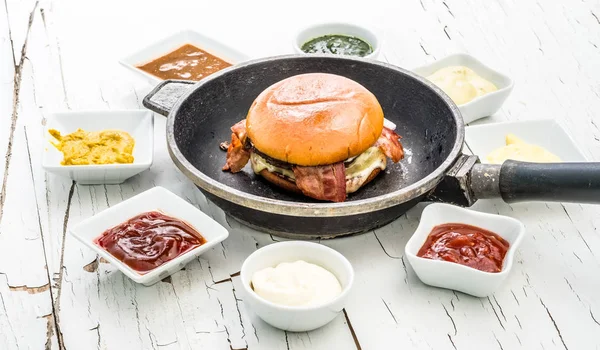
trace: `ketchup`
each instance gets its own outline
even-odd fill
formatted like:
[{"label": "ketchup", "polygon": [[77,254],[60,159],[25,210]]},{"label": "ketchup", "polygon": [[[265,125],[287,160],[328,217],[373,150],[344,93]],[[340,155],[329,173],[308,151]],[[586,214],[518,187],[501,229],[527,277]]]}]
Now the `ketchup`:
[{"label": "ketchup", "polygon": [[497,234],[487,230],[478,227],[465,224],[455,223],[449,223],[436,226],[433,228],[426,241],[419,251],[417,256],[435,260],[442,260],[456,263],[467,266],[486,272],[500,272],[502,269],[503,261],[509,247],[509,243]]},{"label": "ketchup", "polygon": [[97,245],[105,249],[112,255],[133,269],[141,273],[145,273],[205,243],[206,239],[192,227],[188,224],[178,219],[166,215],[157,211],[153,211],[140,214],[106,231],[94,240]]}]

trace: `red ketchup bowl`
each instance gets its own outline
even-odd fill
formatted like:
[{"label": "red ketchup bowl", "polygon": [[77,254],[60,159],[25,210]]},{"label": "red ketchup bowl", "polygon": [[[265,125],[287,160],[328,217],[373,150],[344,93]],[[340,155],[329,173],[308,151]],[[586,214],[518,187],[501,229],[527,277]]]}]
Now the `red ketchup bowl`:
[{"label": "red ketchup bowl", "polygon": [[512,267],[515,253],[525,233],[524,225],[516,219],[504,216],[478,212],[451,205],[435,203],[426,207],[422,214],[419,225],[405,248],[405,254],[418,277],[424,284],[458,291],[478,297],[487,297],[500,287],[510,272]]},{"label": "red ketchup bowl", "polygon": [[194,206],[183,199],[162,187],[155,187],[113,206],[81,222],[69,231],[72,235],[120,270],[128,277],[136,282],[149,286],[180,270],[188,263],[227,238],[229,233],[224,227]]}]

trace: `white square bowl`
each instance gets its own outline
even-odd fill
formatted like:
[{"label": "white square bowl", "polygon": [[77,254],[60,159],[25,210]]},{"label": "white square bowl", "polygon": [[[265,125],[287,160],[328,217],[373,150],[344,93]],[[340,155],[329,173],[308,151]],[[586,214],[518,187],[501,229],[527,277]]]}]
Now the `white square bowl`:
[{"label": "white square bowl", "polygon": [[162,79],[138,68],[136,66],[148,63],[173,51],[186,44],[191,44],[233,65],[248,60],[248,56],[232,48],[209,37],[194,31],[188,30],[184,30],[162,39],[153,44],[142,49],[122,59],[120,63],[127,68],[143,76],[152,84],[162,81]]},{"label": "white square bowl", "polygon": [[[153,157],[153,141],[154,133],[152,112],[147,110],[108,110],[104,111],[74,111],[49,114],[43,136],[45,141],[42,162],[43,168],[50,173],[71,178],[79,184],[118,184],[135,175],[147,169],[152,165]],[[136,140],[133,152],[134,162],[129,164],[81,165],[60,165],[64,155],[50,143],[55,140],[47,130],[56,129],[63,135],[76,131],[79,127],[87,132],[109,129],[116,129],[128,132]]]},{"label": "white square bowl", "polygon": [[[483,213],[447,204],[434,203],[424,209],[418,226],[415,232],[409,240],[405,248],[405,254],[418,277],[424,283],[436,287],[445,288],[458,291],[478,297],[484,297],[491,294],[500,287],[512,269],[515,253],[525,233],[524,225],[516,219],[504,216]],[[461,223],[476,226],[494,232],[510,243],[509,248],[504,258],[502,270],[497,273],[485,272],[456,263],[419,257],[416,255],[435,226],[447,223]]]},{"label": "white square bowl", "polygon": [[514,83],[511,78],[485,65],[474,57],[463,53],[458,54],[453,54],[431,63],[414,69],[412,71],[426,78],[440,69],[451,66],[465,66],[471,69],[483,78],[493,83],[498,89],[498,90],[476,98],[464,104],[458,105],[464,121],[467,124],[479,119],[492,115],[499,110],[513,89]]},{"label": "white square bowl", "polygon": [[465,142],[474,155],[478,155],[482,163],[487,163],[486,157],[490,153],[498,148],[505,146],[505,136],[512,133],[525,142],[539,146],[558,156],[564,162],[586,162],[588,161],[573,139],[569,135],[556,121],[548,119],[540,120],[506,122],[465,127]]},{"label": "white square bowl", "polygon": [[[134,281],[149,286],[178,271],[195,258],[226,239],[229,234],[226,229],[210,217],[188,202],[162,187],[157,186],[109,208],[81,222],[74,227],[70,229],[70,233],[77,239],[115,266],[128,277]],[[195,229],[206,239],[206,243],[187,252],[144,274],[137,272],[113,256],[107,251],[94,243],[94,239],[100,236],[107,230],[126,221],[135,216],[148,211],[158,211],[186,222]]]}]

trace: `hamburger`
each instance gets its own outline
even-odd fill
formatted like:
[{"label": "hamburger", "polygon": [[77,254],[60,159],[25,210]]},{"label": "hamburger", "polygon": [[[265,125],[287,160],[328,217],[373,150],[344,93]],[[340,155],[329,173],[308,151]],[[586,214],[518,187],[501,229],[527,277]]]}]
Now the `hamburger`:
[{"label": "hamburger", "polygon": [[352,80],[338,75],[319,73],[312,73],[293,76],[273,84],[261,93],[252,104],[245,119],[232,126],[231,141],[227,149],[227,158],[223,171],[240,172],[250,160],[253,171],[268,181],[286,190],[324,201],[343,202],[349,193],[353,193],[374,179],[387,165],[387,158],[398,163],[404,156],[399,134],[384,126],[383,110],[375,96],[363,86]]}]

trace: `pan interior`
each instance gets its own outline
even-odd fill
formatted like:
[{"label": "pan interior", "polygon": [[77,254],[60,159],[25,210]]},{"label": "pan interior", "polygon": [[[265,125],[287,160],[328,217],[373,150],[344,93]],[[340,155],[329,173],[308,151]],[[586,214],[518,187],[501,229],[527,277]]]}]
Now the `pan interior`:
[{"label": "pan interior", "polygon": [[180,106],[175,115],[174,126],[174,139],[183,156],[198,170],[214,180],[243,192],[263,197],[294,202],[319,202],[306,197],[289,193],[279,189],[255,175],[248,164],[242,172],[234,174],[220,170],[225,163],[226,153],[218,148],[221,142],[230,140],[232,125],[244,118],[254,99],[266,88],[276,82],[294,75],[315,72],[338,74],[359,82],[375,95],[383,108],[385,117],[397,125],[396,132],[402,136],[402,143],[405,149],[405,158],[396,165],[389,159],[387,169],[372,182],[355,193],[348,196],[347,202],[370,198],[394,192],[418,181],[430,174],[446,160],[453,148],[458,134],[457,126],[450,108],[438,94],[420,81],[401,71],[387,66],[373,64],[366,61],[346,60],[324,57],[296,57],[251,64],[227,72],[215,79],[211,79],[200,85]]}]

